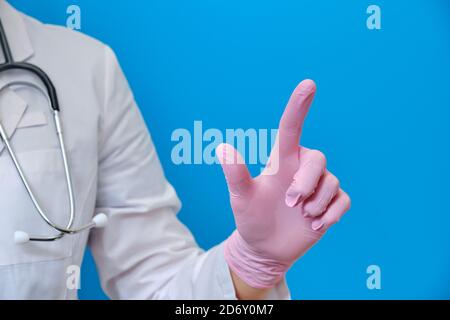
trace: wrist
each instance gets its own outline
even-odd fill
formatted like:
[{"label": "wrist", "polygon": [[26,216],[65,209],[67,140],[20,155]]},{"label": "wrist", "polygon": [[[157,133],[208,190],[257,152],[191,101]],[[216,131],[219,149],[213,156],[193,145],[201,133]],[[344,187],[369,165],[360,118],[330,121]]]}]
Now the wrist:
[{"label": "wrist", "polygon": [[279,283],[283,278],[290,266],[288,263],[277,261],[266,256],[261,252],[251,247],[241,236],[237,230],[225,241],[224,250],[224,255],[229,267],[234,274],[252,288],[259,289],[268,289],[273,287]]},{"label": "wrist", "polygon": [[232,279],[236,294],[236,298],[240,300],[262,300],[266,299],[269,292],[272,288],[260,289],[254,288],[250,286],[244,281],[234,272],[230,268],[230,274]]}]

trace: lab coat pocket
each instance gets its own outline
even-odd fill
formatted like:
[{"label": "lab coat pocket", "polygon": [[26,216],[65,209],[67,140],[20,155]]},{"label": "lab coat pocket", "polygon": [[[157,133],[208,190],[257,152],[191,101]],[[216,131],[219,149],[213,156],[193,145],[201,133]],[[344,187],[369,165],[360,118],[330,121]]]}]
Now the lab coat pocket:
[{"label": "lab coat pocket", "polygon": [[[11,90],[9,89],[0,89],[0,122],[8,138],[11,138],[17,128],[18,124],[21,120],[28,106],[27,103]],[[1,138],[0,141],[0,155],[4,148],[4,144]]]},{"label": "lab coat pocket", "polygon": [[31,111],[24,113],[22,117],[17,126],[17,128],[23,128],[39,126],[46,125],[48,124],[47,116],[44,112],[40,111]]},{"label": "lab coat pocket", "polygon": [[[8,153],[4,152],[0,157],[0,266],[56,260],[71,257],[75,236],[68,235],[59,240],[51,242],[30,242],[23,244],[14,244],[14,231],[23,231],[36,236],[51,236],[57,234],[39,215],[30,198]],[[56,223],[62,226],[66,226],[69,218],[70,209],[63,165],[60,150],[56,148],[18,152],[16,155],[25,176],[37,200],[45,213]],[[21,125],[34,125],[35,120]],[[38,119],[42,122],[42,118],[33,118]]]}]

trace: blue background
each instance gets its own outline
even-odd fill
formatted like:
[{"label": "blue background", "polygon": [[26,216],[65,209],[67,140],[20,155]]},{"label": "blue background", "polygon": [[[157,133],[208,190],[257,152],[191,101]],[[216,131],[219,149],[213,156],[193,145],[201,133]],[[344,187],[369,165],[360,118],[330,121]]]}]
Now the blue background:
[{"label": "blue background", "polygon": [[[193,120],[202,120],[205,128],[275,128],[292,89],[304,78],[313,78],[318,84],[317,98],[307,121],[302,144],[322,150],[327,155],[330,169],[340,178],[344,189],[352,196],[353,204],[351,211],[320,243],[297,263],[287,275],[293,297],[299,299],[334,299],[450,298],[450,217],[448,197],[450,193],[450,5],[447,0],[369,1],[305,1],[173,0],[131,1],[45,0],[35,1],[15,0],[11,4],[47,23],[65,25],[67,5],[78,4],[82,11],[82,31],[105,42],[115,49],[151,131],[167,175],[176,188],[184,204],[180,217],[192,230],[201,246],[208,248],[224,240],[234,228],[222,171],[217,165],[176,166],[171,163],[171,132],[177,128],[193,129]],[[103,298],[91,257],[87,254],[83,268],[80,298],[88,299]],[[382,12],[382,31],[369,31],[366,26],[366,8],[371,4],[380,5]],[[382,272],[382,290],[368,290],[366,286],[366,267],[372,264],[380,265]]]}]

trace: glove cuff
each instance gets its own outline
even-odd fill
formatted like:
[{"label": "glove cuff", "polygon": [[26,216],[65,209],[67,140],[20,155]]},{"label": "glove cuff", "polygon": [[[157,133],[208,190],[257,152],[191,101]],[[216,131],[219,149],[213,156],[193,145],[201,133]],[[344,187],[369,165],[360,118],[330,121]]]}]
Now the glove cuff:
[{"label": "glove cuff", "polygon": [[251,248],[236,230],[225,242],[224,247],[224,255],[229,267],[237,276],[251,287],[259,289],[265,289],[272,288],[282,280],[290,265],[264,257],[262,254]]}]

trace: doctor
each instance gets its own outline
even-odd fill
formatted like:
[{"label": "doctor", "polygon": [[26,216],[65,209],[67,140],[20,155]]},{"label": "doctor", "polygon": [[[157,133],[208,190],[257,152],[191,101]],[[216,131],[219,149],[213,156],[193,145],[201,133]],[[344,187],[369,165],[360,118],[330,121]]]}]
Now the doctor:
[{"label": "doctor", "polygon": [[[280,122],[279,135],[267,168],[258,178],[252,178],[238,153],[229,145],[220,145],[216,151],[226,178],[237,229],[223,243],[205,252],[198,247],[189,231],[177,218],[180,203],[172,186],[166,181],[153,144],[126,80],[111,49],[96,40],[61,27],[46,25],[18,12],[5,1],[0,0],[0,16],[15,61],[34,64],[46,72],[55,86],[61,108],[61,123],[64,128],[65,142],[72,180],[76,216],[74,226],[84,225],[100,212],[107,214],[108,222],[104,227],[65,236],[53,242],[14,243],[13,236],[18,229],[35,234],[51,235],[56,233],[37,213],[20,179],[4,140],[0,140],[0,299],[77,299],[77,291],[67,288],[67,267],[81,264],[86,245],[92,249],[104,290],[113,299],[264,299],[285,299],[290,297],[284,279],[285,272],[350,208],[350,198],[340,189],[338,179],[326,170],[325,158],[321,152],[300,147],[298,143],[303,123],[315,92],[315,84],[309,80],[304,81],[294,90]],[[49,217],[58,224],[65,226],[70,209],[65,181],[64,167],[48,101],[40,92],[45,89],[40,81],[30,73],[15,70],[0,74],[0,121],[28,181]],[[0,53],[0,64],[6,60]],[[31,81],[35,86],[23,85]]]}]

